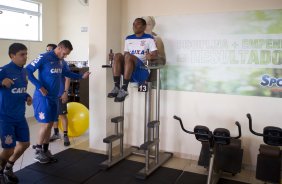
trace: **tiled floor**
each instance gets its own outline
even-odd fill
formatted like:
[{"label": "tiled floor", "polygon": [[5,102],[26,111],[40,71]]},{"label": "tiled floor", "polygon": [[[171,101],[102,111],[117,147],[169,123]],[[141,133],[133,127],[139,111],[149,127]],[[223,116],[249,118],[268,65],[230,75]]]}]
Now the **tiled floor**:
[{"label": "tiled floor", "polygon": [[[69,147],[65,147],[62,140],[58,140],[50,144],[50,149],[54,155],[55,154],[66,149],[70,147],[89,151],[89,135],[87,131],[85,134],[79,137],[70,137],[71,144]],[[203,174],[207,174],[207,169],[204,168],[197,165],[197,161],[193,160],[183,159],[174,157],[167,162],[164,166],[167,167],[187,171]],[[255,184],[260,184],[264,183],[255,179],[255,172],[247,170],[243,170],[242,172],[233,177],[231,175],[225,174],[222,177],[245,182]],[[18,160],[15,164],[14,171],[20,170],[26,166],[31,164],[35,162],[33,159],[34,153],[34,149],[30,148],[25,151],[25,152]],[[39,126],[34,120],[29,123],[31,140],[31,144],[35,144],[38,132]],[[131,156],[127,159],[143,162],[144,158],[136,156]]]}]

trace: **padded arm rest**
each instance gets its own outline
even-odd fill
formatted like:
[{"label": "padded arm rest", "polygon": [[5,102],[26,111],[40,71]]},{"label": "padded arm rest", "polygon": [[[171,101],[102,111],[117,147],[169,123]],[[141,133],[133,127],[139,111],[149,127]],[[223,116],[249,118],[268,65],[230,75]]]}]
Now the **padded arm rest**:
[{"label": "padded arm rest", "polygon": [[122,116],[117,116],[119,117],[115,117],[111,119],[111,122],[116,123],[120,122],[124,120],[124,117]]}]

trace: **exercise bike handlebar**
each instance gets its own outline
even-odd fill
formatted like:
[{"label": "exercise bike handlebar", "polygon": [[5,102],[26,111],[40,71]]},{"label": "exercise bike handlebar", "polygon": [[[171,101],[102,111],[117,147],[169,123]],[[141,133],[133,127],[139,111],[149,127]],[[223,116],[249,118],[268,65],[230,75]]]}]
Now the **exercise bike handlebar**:
[{"label": "exercise bike handlebar", "polygon": [[[175,115],[174,114],[173,118],[179,121],[180,124],[183,131],[190,134],[193,134],[207,136],[211,136],[207,134],[198,133],[190,131],[185,129],[181,118]],[[235,137],[227,137],[212,135],[217,138],[232,139],[239,139],[241,136],[241,126],[239,122],[237,121],[236,120],[235,124],[238,128],[238,131],[239,135]]]},{"label": "exercise bike handlebar", "polygon": [[252,118],[250,114],[249,113],[246,115],[249,120],[249,128],[250,132],[254,134],[254,135],[261,136],[265,136],[261,133],[255,132],[252,127]]},{"label": "exercise bike handlebar", "polygon": [[190,131],[185,129],[183,124],[181,118],[175,115],[174,114],[173,118],[179,121],[180,124],[183,131],[187,133],[201,136],[206,136],[210,139],[212,136],[210,134],[200,133]]},{"label": "exercise bike handlebar", "polygon": [[250,132],[254,134],[255,135],[259,136],[263,136],[265,138],[271,138],[280,139],[281,141],[282,137],[278,135],[279,136],[269,135],[265,134],[256,132],[252,129],[252,118],[250,114],[249,113],[246,115],[249,120],[249,128]]},{"label": "exercise bike handlebar", "polygon": [[183,124],[181,118],[175,115],[174,114],[173,118],[179,121],[181,127],[184,132],[191,134],[195,134],[195,132],[189,131],[185,129]]},{"label": "exercise bike handlebar", "polygon": [[237,120],[235,124],[238,126],[239,136],[238,138],[240,138],[242,134],[241,127],[240,123],[239,123]]},{"label": "exercise bike handlebar", "polygon": [[234,139],[239,139],[241,136],[242,135],[241,130],[241,126],[239,122],[237,121],[236,120],[235,124],[238,128],[238,131],[239,135],[235,137],[231,137]]}]

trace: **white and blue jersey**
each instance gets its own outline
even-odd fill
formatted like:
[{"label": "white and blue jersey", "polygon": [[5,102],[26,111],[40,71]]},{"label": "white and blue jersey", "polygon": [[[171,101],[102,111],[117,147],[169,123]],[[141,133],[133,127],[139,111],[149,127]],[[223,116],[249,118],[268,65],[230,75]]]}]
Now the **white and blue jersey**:
[{"label": "white and blue jersey", "polygon": [[[47,123],[57,121],[57,113],[59,94],[61,85],[61,81],[62,77],[68,77],[74,79],[81,79],[83,75],[74,73],[64,67],[63,62],[56,56],[54,51],[50,51],[42,54],[36,59],[34,60],[26,67],[28,74],[29,79],[36,87],[33,100],[34,114],[37,121],[43,123]],[[48,92],[47,96],[43,96],[39,89],[43,86]],[[38,69],[38,79],[35,78],[33,74]]]},{"label": "white and blue jersey", "polygon": [[25,104],[28,96],[30,95],[26,92],[28,83],[27,78],[27,71],[22,67],[17,66],[14,62],[10,62],[10,63],[0,68],[0,84],[2,84],[3,79],[8,78],[14,81],[14,85],[13,83],[9,89],[3,86],[0,86],[0,129],[1,143],[3,148],[12,148],[16,146],[16,141],[25,142],[29,142],[29,131],[27,123],[25,117],[25,111],[26,109]]},{"label": "white and blue jersey", "polygon": [[146,60],[146,51],[152,52],[157,50],[156,44],[153,36],[149,34],[144,34],[140,37],[137,37],[134,33],[134,35],[127,36],[125,42],[124,52],[127,52],[137,57],[138,59],[137,64],[136,62],[135,68],[131,76],[131,82],[135,82],[142,83],[147,80],[149,76],[149,71],[143,67]]},{"label": "white and blue jersey", "polygon": [[146,51],[149,50],[149,52],[152,52],[157,50],[156,44],[153,36],[149,34],[144,34],[140,37],[138,37],[134,34],[126,37],[124,51],[136,56],[138,58],[144,63],[146,61],[145,54],[146,56]]}]

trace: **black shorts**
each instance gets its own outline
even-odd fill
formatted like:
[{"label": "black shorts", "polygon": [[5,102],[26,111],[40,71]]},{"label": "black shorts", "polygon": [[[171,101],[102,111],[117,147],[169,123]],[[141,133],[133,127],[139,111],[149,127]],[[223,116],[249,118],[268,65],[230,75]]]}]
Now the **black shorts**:
[{"label": "black shorts", "polygon": [[59,99],[58,108],[58,115],[66,115],[68,113],[67,110],[67,103],[62,103],[62,99]]}]

